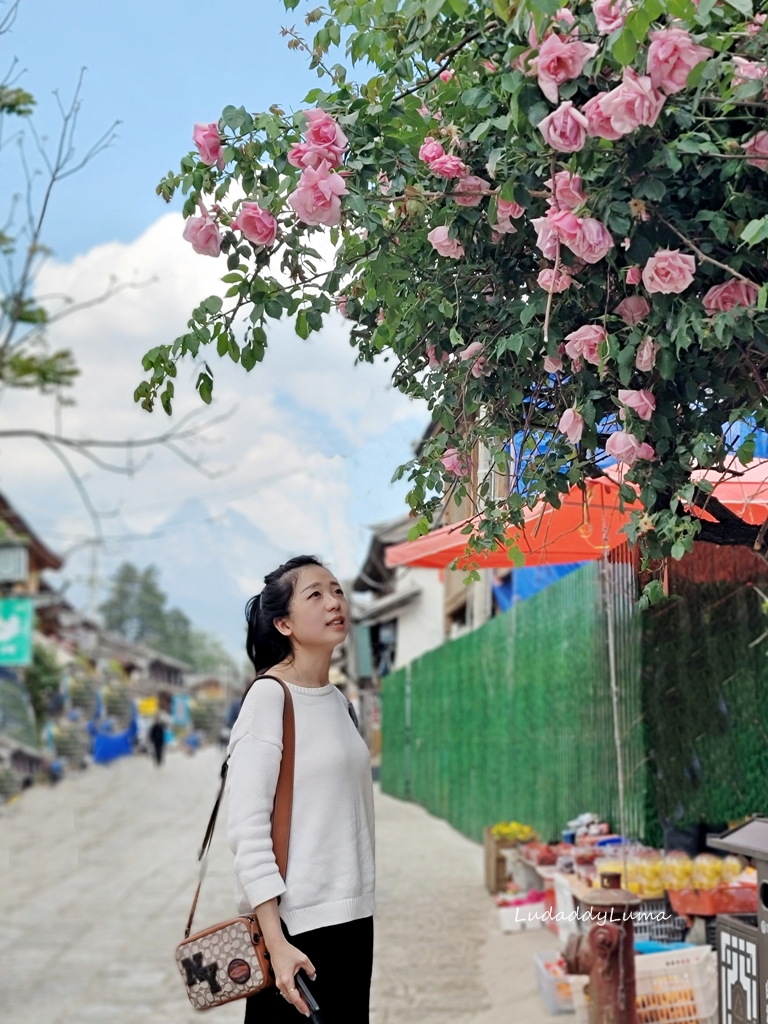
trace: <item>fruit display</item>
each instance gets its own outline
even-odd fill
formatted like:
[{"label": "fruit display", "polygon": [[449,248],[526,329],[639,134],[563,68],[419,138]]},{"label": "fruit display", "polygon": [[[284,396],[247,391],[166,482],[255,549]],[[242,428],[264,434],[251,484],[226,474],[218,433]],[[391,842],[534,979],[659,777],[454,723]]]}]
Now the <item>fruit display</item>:
[{"label": "fruit display", "polygon": [[622,887],[645,899],[655,899],[662,898],[664,894],[663,874],[664,860],[659,851],[635,844],[628,848],[626,858],[617,853],[598,858],[595,862],[597,873],[593,883],[596,888],[602,886],[601,875],[608,873],[620,873]]},{"label": "fruit display", "polygon": [[681,851],[671,851],[664,856],[662,871],[662,882],[666,890],[679,890],[689,887],[691,883],[692,861],[688,854]]},{"label": "fruit display", "polygon": [[711,854],[703,853],[694,858],[690,883],[693,888],[705,890],[713,890],[721,883],[723,871],[723,859]]},{"label": "fruit display", "polygon": [[531,826],[514,821],[508,822],[500,822],[493,826],[491,830],[494,839],[500,842],[516,844],[521,843],[526,843],[538,839],[537,833]]}]

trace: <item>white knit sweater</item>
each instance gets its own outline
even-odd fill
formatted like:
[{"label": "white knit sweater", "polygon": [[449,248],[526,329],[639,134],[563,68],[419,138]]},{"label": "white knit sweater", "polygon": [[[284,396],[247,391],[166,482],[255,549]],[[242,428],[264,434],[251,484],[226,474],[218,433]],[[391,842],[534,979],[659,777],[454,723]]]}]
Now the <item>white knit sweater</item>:
[{"label": "white knit sweater", "polygon": [[282,750],[283,690],[277,682],[268,678],[257,680],[248,692],[231,735],[228,778],[229,798],[228,840],[234,854],[235,894],[239,914],[249,914],[257,905],[280,895],[280,915],[292,935],[373,915],[374,908],[374,814],[369,752],[348,713],[347,701],[333,684],[313,689],[289,684],[295,712],[296,744],[293,805],[286,882],[278,872],[271,841],[271,818]]}]

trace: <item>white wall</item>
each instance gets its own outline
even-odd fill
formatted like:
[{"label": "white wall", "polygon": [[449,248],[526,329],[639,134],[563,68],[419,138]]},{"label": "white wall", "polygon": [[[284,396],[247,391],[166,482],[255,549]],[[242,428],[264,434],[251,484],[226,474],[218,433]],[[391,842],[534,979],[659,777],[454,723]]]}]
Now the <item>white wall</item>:
[{"label": "white wall", "polygon": [[439,571],[435,569],[405,568],[399,571],[397,582],[398,590],[414,584],[421,588],[421,594],[401,610],[398,619],[395,669],[402,667],[425,652],[439,646],[445,641],[444,628],[444,586],[439,577]]}]

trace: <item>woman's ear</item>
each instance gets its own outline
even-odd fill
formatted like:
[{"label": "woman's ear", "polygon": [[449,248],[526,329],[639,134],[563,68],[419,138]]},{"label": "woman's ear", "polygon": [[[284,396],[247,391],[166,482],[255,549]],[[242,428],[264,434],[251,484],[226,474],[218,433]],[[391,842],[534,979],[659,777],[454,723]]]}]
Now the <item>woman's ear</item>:
[{"label": "woman's ear", "polygon": [[273,619],[273,624],[278,631],[284,636],[289,637],[292,631],[290,626],[285,618]]}]

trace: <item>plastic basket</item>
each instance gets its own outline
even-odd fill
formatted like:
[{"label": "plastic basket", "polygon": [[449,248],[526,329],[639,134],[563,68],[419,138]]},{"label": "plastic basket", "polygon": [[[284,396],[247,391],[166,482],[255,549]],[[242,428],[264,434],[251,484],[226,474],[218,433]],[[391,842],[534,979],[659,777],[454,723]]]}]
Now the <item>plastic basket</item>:
[{"label": "plastic basket", "polygon": [[638,1024],[651,1024],[656,1021],[669,1020],[687,1024],[717,1024],[718,1010],[717,964],[716,956],[709,946],[635,957]]},{"label": "plastic basket", "polygon": [[[662,1021],[673,1021],[677,1024],[718,1024],[718,1010],[716,956],[709,947],[699,947],[689,950],[635,956],[637,1024],[655,1024]],[[589,995],[584,991],[590,977],[583,975],[575,975],[568,978],[570,985],[576,1024],[589,1024]]]},{"label": "plastic basket", "polygon": [[[643,900],[636,914],[634,921],[634,934],[637,939],[665,942],[677,942],[683,939],[688,926],[687,921],[676,913],[670,913],[670,906],[664,898],[655,900]],[[661,916],[660,920],[655,919]]]},{"label": "plastic basket", "polygon": [[553,975],[544,966],[560,959],[561,954],[557,952],[540,952],[535,955],[538,988],[549,1014],[569,1013],[573,1011],[573,1003],[570,979],[569,975]]}]

